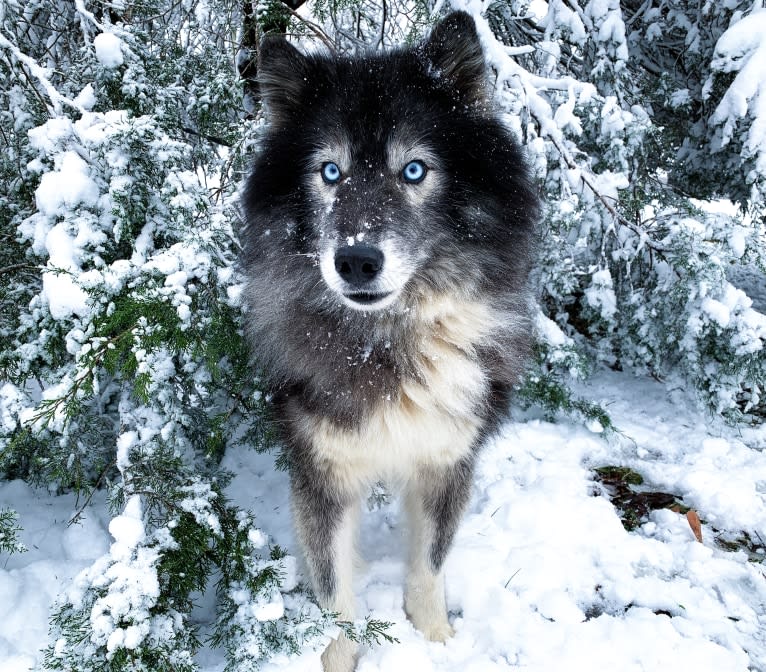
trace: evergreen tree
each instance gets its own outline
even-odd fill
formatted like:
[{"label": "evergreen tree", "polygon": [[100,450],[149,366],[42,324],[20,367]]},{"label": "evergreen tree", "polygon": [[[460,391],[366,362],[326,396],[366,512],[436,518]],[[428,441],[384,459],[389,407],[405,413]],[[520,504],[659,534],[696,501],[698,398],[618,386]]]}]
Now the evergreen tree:
[{"label": "evergreen tree", "polygon": [[[491,65],[497,76],[497,97],[528,146],[543,182],[548,206],[541,277],[543,310],[565,334],[557,333],[550,324],[542,333],[541,356],[542,370],[534,375],[524,393],[566,399],[562,376],[582,368],[572,365],[572,345],[617,368],[628,367],[661,376],[683,376],[714,410],[734,420],[764,418],[763,382],[766,378],[766,305],[754,307],[746,292],[764,284],[766,248],[763,126],[766,116],[762,103],[766,80],[756,65],[766,40],[762,2],[693,3],[668,1],[640,2],[550,0],[544,19],[529,18],[529,2],[499,2],[489,5],[486,18],[494,34],[482,30]],[[711,210],[702,200],[730,198],[740,209],[731,215]],[[743,286],[735,286],[740,278],[750,278]]]},{"label": "evergreen tree", "polygon": [[18,524],[18,514],[11,509],[5,508],[0,508],[0,552],[13,553],[24,552],[27,548],[18,540],[18,534],[21,530]]},{"label": "evergreen tree", "polygon": [[[252,620],[221,618],[217,636],[220,641],[263,642],[259,652],[249,647],[253,662],[315,639],[329,621],[292,584],[283,605],[280,568],[287,560],[253,544],[263,537],[250,516],[228,504],[221,493],[228,477],[217,466],[225,446],[241,440],[262,448],[267,439],[262,398],[242,335],[237,297],[236,188],[246,161],[244,150],[252,141],[251,125],[241,123],[241,87],[232,64],[240,19],[238,2],[111,4],[72,2],[5,3],[2,18],[2,129],[7,151],[3,155],[3,248],[2,421],[0,468],[6,477],[19,477],[82,494],[106,484],[111,490],[115,516],[109,528],[116,541],[109,552],[77,578],[56,607],[46,667],[65,670],[192,670],[199,637],[188,619],[194,591],[203,591],[215,573],[221,613],[231,615],[235,604],[256,614]],[[14,519],[3,511],[3,550],[16,550]]]}]

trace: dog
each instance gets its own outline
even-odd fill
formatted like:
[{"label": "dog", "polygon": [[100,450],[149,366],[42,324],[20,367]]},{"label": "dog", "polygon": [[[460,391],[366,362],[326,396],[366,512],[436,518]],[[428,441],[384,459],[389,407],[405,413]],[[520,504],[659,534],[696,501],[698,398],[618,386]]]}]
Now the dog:
[{"label": "dog", "polygon": [[[410,48],[348,56],[300,52],[281,36],[262,39],[257,78],[269,122],[243,192],[243,267],[246,277],[247,330],[259,365],[269,373],[275,420],[288,457],[294,522],[318,602],[347,621],[355,618],[352,579],[355,534],[362,496],[381,479],[402,489],[409,521],[410,546],[404,605],[409,620],[430,641],[444,641],[453,634],[446,607],[443,566],[470,494],[476,453],[507,412],[510,393],[523,371],[532,339],[530,272],[534,261],[538,199],[522,149],[500,120],[489,98],[483,52],[472,17],[456,11],[437,23],[425,40]],[[325,672],[350,672],[355,667],[356,645],[341,634],[321,655]]]}]

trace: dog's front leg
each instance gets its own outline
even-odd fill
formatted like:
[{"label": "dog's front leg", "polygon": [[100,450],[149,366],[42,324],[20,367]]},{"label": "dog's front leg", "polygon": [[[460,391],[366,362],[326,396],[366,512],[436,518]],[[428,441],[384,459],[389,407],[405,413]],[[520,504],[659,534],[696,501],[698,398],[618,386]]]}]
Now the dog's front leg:
[{"label": "dog's front leg", "polygon": [[444,467],[423,469],[409,482],[406,492],[406,503],[411,531],[408,574],[405,595],[405,611],[413,624],[430,641],[444,641],[453,635],[454,631],[448,620],[445,594],[443,565],[470,495],[473,462],[472,458],[467,458],[450,467]]},{"label": "dog's front leg", "polygon": [[[321,607],[338,614],[339,620],[350,621],[354,620],[353,567],[356,555],[355,540],[359,514],[359,503],[357,497],[340,493],[327,473],[311,472],[305,473],[295,470],[291,477],[293,506],[296,530],[304,552],[316,596]],[[322,656],[323,672],[353,672],[356,662],[357,645],[341,633],[327,648]]]}]

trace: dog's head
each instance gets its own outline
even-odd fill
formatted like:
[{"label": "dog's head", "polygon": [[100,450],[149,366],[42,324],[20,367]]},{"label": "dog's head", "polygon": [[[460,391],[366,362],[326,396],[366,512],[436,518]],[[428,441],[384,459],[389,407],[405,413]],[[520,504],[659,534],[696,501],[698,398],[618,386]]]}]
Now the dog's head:
[{"label": "dog's head", "polygon": [[408,300],[419,293],[469,288],[483,284],[487,274],[514,273],[505,267],[509,244],[524,254],[524,237],[535,204],[519,149],[497,119],[487,97],[485,63],[473,19],[459,11],[441,21],[422,44],[388,53],[336,58],[323,54],[302,54],[281,37],[266,37],[260,47],[258,80],[270,124],[248,185],[244,203],[249,226],[255,222],[269,236],[278,237],[282,251],[309,259],[322,282],[306,282],[306,301],[370,312],[394,306],[405,307]]}]

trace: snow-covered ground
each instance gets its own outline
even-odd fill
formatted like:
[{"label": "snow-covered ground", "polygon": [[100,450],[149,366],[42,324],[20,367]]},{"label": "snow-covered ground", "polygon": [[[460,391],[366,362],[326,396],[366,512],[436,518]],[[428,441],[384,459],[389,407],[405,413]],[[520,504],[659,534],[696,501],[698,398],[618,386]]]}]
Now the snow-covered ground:
[{"label": "snow-covered ground", "polygon": [[[623,373],[602,372],[587,384],[586,394],[605,403],[622,434],[607,439],[568,422],[553,424],[529,417],[506,424],[484,452],[476,476],[475,493],[447,565],[448,602],[457,635],[445,645],[426,642],[407,622],[402,607],[403,560],[406,538],[396,499],[364,516],[360,546],[367,565],[358,573],[358,614],[395,622],[390,633],[401,641],[363,650],[358,672],[491,672],[503,670],[551,671],[576,670],[707,672],[766,670],[766,562],[751,561],[745,552],[722,550],[715,538],[727,532],[730,539],[745,531],[762,546],[766,536],[766,427],[735,430],[721,425],[692,407],[681,390],[669,393],[666,386]],[[104,497],[96,497],[80,525],[66,526],[76,503],[69,497],[51,497],[20,482],[0,483],[0,505],[9,504],[20,512],[28,553],[0,558],[0,671],[25,671],[41,660],[51,601],[72,576],[105,551],[110,543]],[[295,552],[287,498],[287,475],[274,470],[272,457],[241,449],[228,452],[224,465],[238,474],[228,491],[236,502],[257,512],[260,524],[274,542]],[[684,514],[658,509],[634,532],[625,531],[615,510],[593,479],[592,466],[627,465],[645,476],[644,488],[677,494],[703,518],[703,543],[697,542]],[[319,670],[318,653],[267,668],[293,671]],[[199,659],[204,672],[220,672],[225,665],[219,652],[203,650]]]}]

